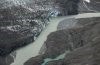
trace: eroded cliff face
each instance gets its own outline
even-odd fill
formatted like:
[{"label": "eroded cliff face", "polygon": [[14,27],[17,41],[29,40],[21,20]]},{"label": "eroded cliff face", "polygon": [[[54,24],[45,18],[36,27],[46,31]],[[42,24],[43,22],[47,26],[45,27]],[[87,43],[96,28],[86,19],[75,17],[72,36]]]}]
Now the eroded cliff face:
[{"label": "eroded cliff face", "polygon": [[[59,13],[58,9],[55,9],[58,7],[59,9],[60,5],[63,10],[65,7],[66,11],[64,12],[60,12],[60,14],[64,14],[69,15],[73,14],[77,14],[78,13],[77,8],[78,7],[73,8],[73,6],[78,4],[79,1],[73,1],[67,0],[63,6],[62,7],[62,2],[57,0],[56,2],[51,0],[50,1],[46,0],[47,1],[43,0],[30,0],[26,1],[20,0],[16,1],[18,0],[0,0],[0,5],[2,5],[2,7],[0,7],[0,35],[1,33],[0,37],[1,41],[0,39],[0,55],[7,55],[13,51],[14,50],[24,46],[34,41],[39,36],[43,29],[47,26],[50,21],[49,21],[52,16],[57,16]],[[71,4],[67,4],[68,8],[70,5],[70,8],[66,9],[66,4],[66,3],[70,3]],[[76,10],[73,12],[72,12],[75,8]],[[65,14],[67,13],[69,12],[70,14]],[[59,4],[56,3],[61,3]],[[64,15],[60,15],[62,16]],[[54,6],[56,7],[53,7]]]},{"label": "eroded cliff face", "polygon": [[[60,16],[67,15],[77,14],[78,13],[77,9],[78,7],[75,7],[73,8],[74,5],[77,6],[78,2],[77,0],[77,2],[71,1],[70,0],[66,1],[64,5],[62,7],[62,2],[59,2],[58,0],[55,2],[51,0],[47,1],[49,0],[23,0],[25,1],[21,0],[0,0],[0,63],[1,63],[0,65],[10,65],[14,60],[14,58],[10,57],[11,54],[10,53],[20,48],[29,44],[30,43],[35,41],[38,36],[39,36],[43,29],[47,26],[50,21],[49,21],[52,16],[58,16],[56,15],[60,14]],[[67,5],[69,8],[65,9],[67,8],[65,7],[67,2],[71,3]],[[61,8],[65,10],[64,11],[62,10],[61,9]],[[60,5],[58,4],[56,3],[60,3]],[[10,59],[12,60],[10,63]],[[71,10],[70,8],[71,6]],[[8,60],[9,58],[9,62]]]},{"label": "eroded cliff face", "polygon": [[100,62],[100,54],[99,56],[100,48],[99,50],[100,44],[99,46],[100,41],[99,40],[100,38],[98,38],[93,41],[91,42],[93,43],[89,43],[83,47],[79,48],[74,51],[67,54],[66,53],[65,59],[61,60],[48,62],[47,65],[99,65],[100,64],[99,60]]},{"label": "eroded cliff face", "polygon": [[[99,28],[100,26],[100,22],[99,18],[88,18],[90,19],[86,18],[88,19],[79,19],[79,20],[78,24],[79,23],[83,26],[80,28],[73,29],[78,31],[83,29],[83,31],[79,32],[78,33],[78,34],[82,32],[81,37],[82,38],[77,38],[77,35],[75,36],[77,41],[77,39],[81,39],[83,44],[82,45],[84,46],[74,49],[74,51],[69,52],[71,53],[66,54],[65,58],[62,60],[61,61],[59,60],[58,62],[56,61],[52,61],[47,63],[47,65],[59,65],[59,62],[60,61],[60,63],[62,65],[99,65],[100,57],[99,55],[100,49],[99,50],[100,44],[99,46],[100,40],[99,42],[100,36],[100,32]],[[74,42],[75,46],[78,46],[75,44]],[[78,45],[80,45],[79,43]]]},{"label": "eroded cliff face", "polygon": [[[64,29],[53,32],[48,36],[46,41],[45,43],[46,47],[46,51],[45,52],[41,57],[44,57],[45,59],[48,58],[55,58],[60,55],[64,53],[65,51],[69,50],[70,52],[66,54],[67,55],[63,58],[65,59],[61,59],[49,61],[44,65],[88,65],[86,64],[91,65],[99,65],[99,59],[100,61],[99,53],[100,49],[99,48],[100,45],[99,44],[100,40],[99,42],[100,36],[100,29],[99,31],[100,25],[100,18],[98,17],[94,17],[92,18],[85,18],[77,19],[77,23],[75,24],[79,25],[77,28],[77,25],[75,29],[75,26],[73,29],[73,27],[68,29]],[[32,61],[30,62],[33,63],[34,63],[35,60],[34,60]],[[29,65],[35,65],[33,64],[26,64]],[[37,64],[40,65],[42,65],[43,61],[41,64]],[[29,59],[28,62],[30,61]]]},{"label": "eroded cliff face", "polygon": [[[62,0],[64,1],[58,0],[37,0],[29,0],[25,1],[21,0],[0,0],[0,61],[1,65],[10,65],[14,60],[14,59],[10,53],[21,47],[25,46],[34,41],[40,35],[42,31],[49,23],[50,18],[53,16],[62,16],[71,15],[75,15],[79,13],[95,12],[99,12],[100,11],[99,9],[100,3],[99,5],[99,0],[91,0],[91,2],[89,3],[85,2],[82,0]],[[32,61],[28,60],[30,62],[26,62],[25,65],[39,65],[43,63],[45,58],[53,58],[53,59],[65,52],[66,50],[70,50],[72,53],[73,54],[75,49],[82,47],[87,44],[91,42],[99,37],[99,18],[88,18],[86,19],[80,19],[74,20],[76,19],[70,19],[71,24],[68,26],[61,24],[62,26],[59,25],[58,27],[58,31],[56,31],[47,36],[49,37],[48,38],[44,44],[45,46],[45,52],[43,49],[43,54],[39,56],[37,56],[31,59],[31,60]],[[57,65],[63,65],[63,63],[68,64],[64,62],[67,59],[64,59],[60,61],[59,62]],[[54,65],[56,65],[55,61],[53,61],[54,63]],[[84,62],[80,61],[80,62],[85,63],[85,60]],[[11,59],[11,61],[9,60],[7,59]],[[68,23],[65,23],[63,24],[67,24]],[[49,63],[50,62],[46,63],[49,64]],[[70,61],[69,58],[68,60]],[[66,20],[64,21],[66,22]],[[58,62],[57,60],[56,62]],[[76,52],[77,54],[77,51]],[[30,63],[32,64],[29,64]]]},{"label": "eroded cliff face", "polygon": [[77,26],[73,28],[73,27],[69,29],[59,30],[50,34],[47,38],[46,42],[45,43],[47,47],[47,49],[45,53],[48,57],[52,57],[54,56],[52,55],[57,56],[57,53],[59,55],[61,53],[66,51],[66,49],[73,50],[79,47],[86,45],[87,43],[92,41],[92,39],[95,39],[93,38],[98,37],[99,33],[99,23],[100,19],[98,18],[88,18],[84,19],[78,19],[77,22],[78,26],[79,25],[78,29]]},{"label": "eroded cliff face", "polygon": [[[29,43],[33,42],[40,34],[44,28],[48,25],[49,21],[52,16],[58,16],[73,15],[78,14],[80,11],[77,10],[81,8],[82,8],[82,7],[79,8],[80,4],[84,5],[83,0],[82,1],[82,2],[79,0],[67,0],[63,2],[64,1],[57,0],[51,1],[53,0],[47,1],[49,0],[43,1],[45,0],[41,1],[35,0],[36,1],[29,0],[31,1],[18,1],[14,0],[16,1],[10,0],[11,1],[5,0],[1,0],[0,6],[1,5],[3,6],[1,7],[0,8],[0,32],[2,35],[0,36],[2,39],[1,41],[0,39],[0,44],[3,45],[0,50],[2,53],[0,55],[4,55],[8,54],[12,51],[12,48],[16,48],[14,49],[13,50],[14,50],[18,48],[28,44]],[[21,42],[22,40],[26,40],[26,37],[28,41],[24,43],[25,42]],[[9,44],[10,45],[7,46],[7,41]],[[9,39],[5,38],[8,36]],[[12,43],[16,43],[13,45],[10,44],[12,44]],[[20,40],[16,42],[15,40]],[[6,33],[5,35],[2,33]],[[91,3],[93,3],[92,0]],[[55,7],[52,6],[56,5],[55,6]],[[3,49],[2,47],[3,47],[5,48]],[[84,7],[83,9],[82,12],[84,9]],[[8,7],[7,5],[8,3]],[[84,11],[83,13],[85,13]],[[8,47],[9,46],[10,47],[8,48]],[[35,7],[32,7],[33,6]]]}]

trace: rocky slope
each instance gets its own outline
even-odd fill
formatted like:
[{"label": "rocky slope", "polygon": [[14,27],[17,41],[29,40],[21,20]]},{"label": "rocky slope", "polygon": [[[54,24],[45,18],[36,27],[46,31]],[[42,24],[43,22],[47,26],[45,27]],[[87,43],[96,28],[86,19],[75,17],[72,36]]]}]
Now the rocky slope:
[{"label": "rocky slope", "polygon": [[[93,18],[89,20],[89,19],[84,20],[84,22],[82,22],[83,20],[84,19],[79,19],[79,24],[80,22],[82,26],[83,24],[83,27],[81,28],[76,29],[78,28],[75,29],[78,30],[82,30],[82,29],[85,31],[82,31],[81,38],[79,38],[83,41],[81,43],[85,44],[82,46],[82,47],[74,49],[75,50],[71,52],[67,54],[66,54],[65,58],[61,61],[60,61],[61,60],[57,61],[48,62],[47,65],[59,65],[59,62],[60,62],[60,65],[99,65],[99,61],[100,59],[99,54],[100,48],[99,50],[100,45],[99,44],[100,40],[99,42],[100,36],[100,29],[99,31],[100,24],[99,20],[100,21],[98,18],[97,18]],[[78,39],[77,35],[76,37],[75,35],[76,39]]]},{"label": "rocky slope", "polygon": [[[29,60],[30,61],[25,62],[25,64],[23,65],[40,65],[44,62],[43,58],[44,59],[42,55],[41,55],[34,57]],[[33,61],[34,59],[34,63]],[[32,64],[32,62],[33,62],[33,63]]]},{"label": "rocky slope", "polygon": [[14,62],[14,60],[16,57],[16,52],[12,52],[10,55],[4,56],[0,56],[0,65],[9,65]]},{"label": "rocky slope", "polygon": [[[64,1],[58,0],[49,0],[51,1],[45,0],[47,1],[43,0],[39,1],[40,0],[34,0],[34,3],[33,0],[29,0],[25,1],[21,0],[0,0],[0,63],[1,63],[0,65],[10,65],[14,60],[14,59],[10,53],[15,50],[20,48],[21,47],[25,46],[30,43],[34,41],[40,34],[43,29],[47,26],[49,22],[49,18],[53,16],[57,16],[74,15],[79,13],[94,12],[99,12],[99,3],[96,2],[100,2],[98,0],[92,1],[94,0],[91,0],[91,3],[84,2],[82,1],[84,0],[78,1],[80,0],[62,0]],[[75,49],[79,47],[81,47],[85,45],[95,37],[96,37],[99,35],[95,33],[98,33],[97,28],[96,30],[95,26],[99,26],[99,23],[100,22],[93,22],[100,19],[99,18],[93,19],[89,18],[91,19],[85,19],[86,22],[85,23],[83,19],[77,20],[79,21],[77,24],[79,28],[75,29],[69,29],[68,31],[64,25],[62,29],[62,25],[59,30],[59,31],[54,32],[49,35],[48,38],[44,44],[46,49],[47,50],[43,51],[44,53],[45,54],[35,57],[35,59],[32,58],[30,63],[30,59],[29,62],[26,62],[25,65],[27,65],[32,62],[33,65],[35,64],[39,65],[43,63],[45,58],[55,58],[66,51],[67,50],[73,51]],[[84,3],[89,7],[87,9],[86,5],[84,8]],[[60,63],[64,62],[61,59]],[[92,29],[94,25],[94,29],[92,31],[91,27]],[[8,62],[8,59],[11,59],[11,61],[9,60]],[[91,20],[91,24],[90,22]],[[98,25],[96,25],[97,23]],[[73,25],[72,27],[74,27]],[[84,37],[85,35],[85,39]],[[65,58],[64,60],[66,60]],[[58,62],[57,60],[56,62]],[[94,6],[95,5],[97,6]],[[73,22],[73,19],[72,20]],[[93,34],[95,35],[92,35]]]},{"label": "rocky slope", "polygon": [[66,54],[66,55],[65,59],[61,60],[48,62],[46,65],[99,65],[100,64],[99,60],[100,62],[100,57],[99,53],[100,51],[99,47],[100,47],[99,43],[100,41],[99,40],[100,38],[98,38],[92,41],[94,42],[90,43],[89,43],[83,47],[77,49],[70,53]]},{"label": "rocky slope", "polygon": [[[22,1],[11,0],[7,1],[9,0],[1,0],[0,3],[1,1],[0,5],[2,5],[2,7],[0,7],[0,34],[3,34],[1,35],[0,35],[0,39],[3,39],[1,40],[0,41],[0,53],[1,51],[0,55],[4,55],[9,54],[12,50],[12,49],[14,50],[25,45],[34,41],[39,35],[43,29],[47,26],[49,22],[49,18],[52,16],[56,16],[58,15],[54,15],[58,12],[52,5],[52,2],[54,2],[54,1],[50,1],[50,4],[49,1],[43,1],[45,0],[39,1],[36,0],[32,1],[24,1],[20,0]],[[77,5],[78,1],[69,1],[69,0],[66,3],[70,2],[73,7],[73,4]],[[76,13],[76,14],[79,12],[75,11],[76,12],[71,12],[72,10],[69,10],[70,8],[66,9],[70,11],[66,12],[68,13],[69,12],[71,13],[68,15]],[[56,1],[61,4],[63,2],[59,2],[58,0]],[[63,4],[65,5],[61,8],[65,8],[64,6],[67,4]],[[75,8],[70,7],[74,10]],[[61,14],[63,13],[64,14],[62,11]],[[8,3],[8,7],[7,5]],[[70,6],[69,4],[68,6]],[[76,7],[76,11],[77,9]],[[60,5],[59,6],[60,8]],[[4,34],[5,33],[7,34]],[[12,45],[13,44],[15,45]]]},{"label": "rocky slope", "polygon": [[42,11],[38,12],[40,11],[34,12],[33,12],[27,9],[20,5],[16,6],[14,5],[9,7],[1,9],[0,10],[0,35],[1,33],[0,37],[1,41],[0,39],[0,55],[4,55],[8,54],[13,50],[23,46],[28,44],[34,41],[39,35],[43,29],[48,23],[49,22],[47,18],[48,14],[46,12],[48,11],[43,10],[45,11]]},{"label": "rocky slope", "polygon": [[96,12],[100,12],[100,8],[99,10],[100,5],[100,1],[98,0],[80,0],[79,4],[78,5],[78,9],[79,13],[87,13],[91,12],[92,13]]},{"label": "rocky slope", "polygon": [[[13,56],[11,52],[15,51],[15,50],[20,48],[21,47],[25,46],[30,43],[34,41],[40,34],[43,29],[47,26],[49,22],[49,18],[52,16],[57,16],[59,12],[58,9],[54,8],[55,4],[52,5],[52,1],[50,0],[51,1],[46,0],[48,1],[42,0],[0,0],[0,65],[10,65],[14,60],[15,59],[11,57]],[[77,9],[74,9],[77,11],[70,13],[73,14],[78,14]],[[61,14],[63,13],[64,15],[64,12],[61,12]],[[77,5],[77,4],[78,3],[74,4]],[[72,3],[71,5],[73,5]]]},{"label": "rocky slope", "polygon": [[[52,32],[47,38],[46,43],[45,41],[46,48],[45,53],[40,57],[47,58],[55,58],[65,52],[66,50],[70,50],[70,52],[66,54],[65,58],[64,59],[56,60],[53,61],[53,60],[46,63],[45,65],[88,65],[86,64],[90,65],[94,65],[94,64],[98,65],[99,63],[99,46],[100,32],[99,27],[100,29],[100,18],[98,17],[94,18],[96,17],[92,18],[85,18],[77,19],[77,25],[78,23],[79,27],[74,28],[73,27],[69,29],[65,29],[59,30],[55,32]],[[32,62],[32,59],[31,62],[30,61],[29,59],[28,62],[32,63],[34,63],[35,62],[34,58]],[[33,64],[25,64],[28,65],[35,65]],[[43,62],[40,64],[37,65],[42,65]],[[39,63],[41,61],[36,62]],[[39,58],[38,56],[37,58]],[[43,61],[43,59],[41,60]]]}]

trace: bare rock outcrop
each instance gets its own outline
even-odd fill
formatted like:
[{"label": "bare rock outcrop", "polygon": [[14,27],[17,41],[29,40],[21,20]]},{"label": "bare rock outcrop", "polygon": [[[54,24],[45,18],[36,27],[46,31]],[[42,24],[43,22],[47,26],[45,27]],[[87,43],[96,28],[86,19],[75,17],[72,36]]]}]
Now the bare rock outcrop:
[{"label": "bare rock outcrop", "polygon": [[[74,28],[76,27],[73,28],[60,30],[53,32],[49,35],[48,36],[46,42],[45,41],[46,50],[42,56],[42,58],[43,56],[45,60],[47,58],[51,58],[53,59],[57,57],[63,53],[67,50],[69,50],[71,51],[67,54],[66,55],[64,59],[60,59],[47,62],[46,65],[88,65],[86,64],[91,65],[99,65],[100,57],[99,53],[100,51],[99,46],[100,48],[100,43],[99,45],[100,41],[99,42],[100,38],[100,29],[99,31],[100,25],[100,18],[98,17],[95,17],[91,18],[82,18],[77,20],[77,24],[81,27],[76,28],[78,27]],[[34,61],[31,62],[34,63],[35,59]]]},{"label": "bare rock outcrop", "polygon": [[44,57],[41,55],[37,55],[39,56],[33,57],[23,64],[26,65],[41,65],[44,61]]},{"label": "bare rock outcrop", "polygon": [[[99,50],[100,44],[99,45],[100,41],[100,29],[99,31],[100,25],[100,19],[98,18],[94,18],[90,19],[92,18],[88,18],[86,19],[77,19],[79,20],[78,24],[82,25],[82,27],[74,29],[71,29],[71,31],[75,32],[73,33],[77,33],[75,34],[71,34],[73,35],[72,40],[74,43],[75,49],[69,53],[67,54],[66,55],[64,59],[62,60],[51,61],[46,64],[48,65],[59,65],[60,62],[60,65],[98,65],[100,64],[99,60],[100,62],[100,56],[99,52],[100,54],[100,48]],[[78,36],[80,35],[75,35],[78,34],[81,33],[82,33],[80,36],[82,37],[78,38]],[[79,46],[81,42],[82,44],[82,45],[80,48]],[[79,44],[79,40],[81,41]]]}]

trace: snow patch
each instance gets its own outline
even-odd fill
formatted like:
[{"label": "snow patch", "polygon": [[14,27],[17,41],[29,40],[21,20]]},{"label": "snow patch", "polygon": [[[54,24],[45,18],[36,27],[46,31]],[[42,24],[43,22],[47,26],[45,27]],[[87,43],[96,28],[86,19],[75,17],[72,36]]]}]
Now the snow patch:
[{"label": "snow patch", "polygon": [[83,0],[89,3],[92,1],[89,0]]}]

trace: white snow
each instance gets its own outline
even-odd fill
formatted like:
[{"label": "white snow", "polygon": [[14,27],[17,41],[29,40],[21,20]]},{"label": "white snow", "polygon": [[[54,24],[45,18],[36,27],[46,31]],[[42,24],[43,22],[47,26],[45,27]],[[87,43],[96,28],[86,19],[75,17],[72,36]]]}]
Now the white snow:
[{"label": "white snow", "polygon": [[90,3],[90,0],[83,0],[85,1],[89,3]]}]

